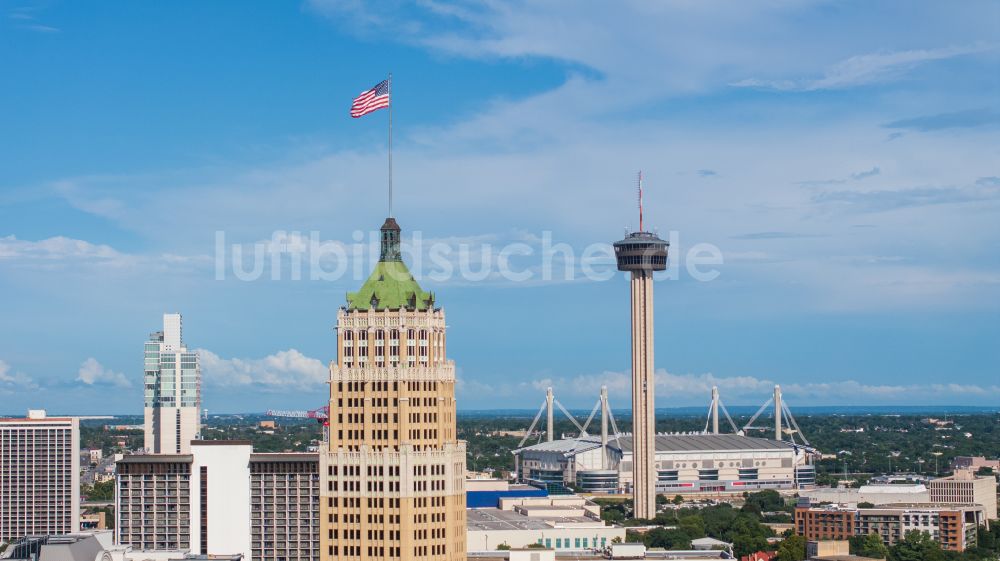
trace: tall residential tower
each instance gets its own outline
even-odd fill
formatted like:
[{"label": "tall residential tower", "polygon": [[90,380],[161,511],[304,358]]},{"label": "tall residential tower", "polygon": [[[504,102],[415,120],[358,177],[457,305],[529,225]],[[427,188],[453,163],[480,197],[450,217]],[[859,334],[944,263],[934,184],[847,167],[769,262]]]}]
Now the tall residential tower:
[{"label": "tall residential tower", "polygon": [[628,234],[626,238],[614,244],[618,270],[631,272],[632,398],[634,468],[634,514],[636,518],[650,519],[656,516],[656,492],[657,472],[655,466],[655,436],[653,302],[653,271],[666,270],[668,243],[653,233],[642,231],[641,180],[640,174],[640,231]]},{"label": "tall residential tower", "polygon": [[201,384],[200,362],[197,352],[187,350],[182,341],[182,322],[180,314],[163,314],[163,331],[153,332],[144,347],[144,446],[147,452],[155,454],[190,454],[190,441],[197,439],[200,432]]},{"label": "tall residential tower", "polygon": [[330,437],[320,454],[321,494],[321,559],[354,561],[423,559],[446,561],[466,560],[465,482],[465,443],[456,439],[455,366],[446,356],[445,311],[435,306],[434,294],[423,291],[400,258],[400,227],[389,217],[381,228],[381,256],[374,270],[359,291],[347,295],[347,304],[338,311],[337,335],[338,353],[330,368]]},{"label": "tall residential tower", "polygon": [[80,480],[79,423],[77,418],[47,417],[44,410],[29,410],[27,418],[0,419],[0,543],[11,542],[30,535],[64,534],[79,531],[80,505],[79,484]]}]

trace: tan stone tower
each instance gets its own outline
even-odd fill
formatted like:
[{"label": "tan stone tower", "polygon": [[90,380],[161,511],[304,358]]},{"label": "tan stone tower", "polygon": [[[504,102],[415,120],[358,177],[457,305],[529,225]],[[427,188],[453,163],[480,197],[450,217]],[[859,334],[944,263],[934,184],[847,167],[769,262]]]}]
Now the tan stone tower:
[{"label": "tan stone tower", "polygon": [[466,560],[465,495],[465,443],[456,439],[455,365],[446,358],[445,312],[435,306],[433,293],[423,292],[402,261],[400,251],[400,227],[389,217],[381,228],[381,260],[359,291],[347,294],[347,303],[338,313],[338,359],[330,365],[330,432],[321,457],[321,557],[326,560],[423,559],[447,561]]},{"label": "tan stone tower", "polygon": [[632,394],[633,474],[634,517],[650,519],[656,516],[656,484],[658,476],[655,466],[655,427],[653,321],[653,272],[666,269],[668,243],[652,233],[642,231],[641,206],[640,201],[640,231],[631,233],[624,239],[614,244],[618,270],[631,272]]}]

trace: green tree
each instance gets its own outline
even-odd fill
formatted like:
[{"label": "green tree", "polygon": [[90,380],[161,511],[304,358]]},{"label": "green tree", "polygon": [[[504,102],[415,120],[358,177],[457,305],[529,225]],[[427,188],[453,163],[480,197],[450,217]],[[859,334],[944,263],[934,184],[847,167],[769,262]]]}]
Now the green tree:
[{"label": "green tree", "polygon": [[101,502],[111,501],[114,499],[115,481],[110,479],[109,481],[95,483],[93,486],[85,485],[81,486],[81,493],[88,501]]},{"label": "green tree", "polygon": [[852,553],[859,556],[880,559],[887,559],[889,556],[889,549],[878,534],[871,533],[863,536],[856,536],[852,538],[851,549]]},{"label": "green tree", "polygon": [[927,532],[911,530],[905,536],[889,549],[889,558],[893,561],[943,561],[946,557],[938,542],[934,541]]},{"label": "green tree", "polygon": [[803,561],[806,557],[806,541],[803,536],[793,535],[783,540],[780,544],[777,551],[777,561]]},{"label": "green tree", "polygon": [[497,546],[496,550],[500,551],[509,550],[511,549],[511,546],[506,543],[502,543]]},{"label": "green tree", "polygon": [[765,538],[749,534],[737,534],[732,540],[734,554],[738,557],[746,556],[758,551],[767,550],[770,546]]},{"label": "green tree", "polygon": [[673,505],[678,505],[683,504],[684,500],[682,496],[680,494],[676,494],[672,500]]},{"label": "green tree", "polygon": [[605,521],[614,524],[620,524],[625,520],[625,516],[623,512],[619,510],[613,509],[604,509],[601,513],[601,518]]},{"label": "green tree", "polygon": [[654,528],[642,536],[642,542],[649,548],[661,548],[671,550],[691,549],[691,537],[684,531],[680,529]]},{"label": "green tree", "polygon": [[744,507],[756,512],[769,512],[785,510],[785,501],[776,490],[765,490],[747,494]]},{"label": "green tree", "polygon": [[697,514],[693,514],[679,518],[679,528],[687,534],[690,539],[695,539],[705,537],[706,533],[706,526],[703,517]]}]

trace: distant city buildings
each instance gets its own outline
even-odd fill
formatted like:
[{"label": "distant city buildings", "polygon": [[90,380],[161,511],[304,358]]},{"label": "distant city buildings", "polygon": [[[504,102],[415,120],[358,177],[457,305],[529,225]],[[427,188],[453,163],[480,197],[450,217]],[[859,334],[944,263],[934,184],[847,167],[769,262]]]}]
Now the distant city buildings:
[{"label": "distant city buildings", "polygon": [[317,561],[319,554],[319,476],[317,455],[305,453],[253,454],[250,441],[193,441],[190,455],[128,455],[117,462],[116,523],[116,542],[139,550],[186,551],[203,555],[243,554],[245,561]]},{"label": "distant city buildings", "polygon": [[182,341],[182,320],[180,314],[163,314],[163,331],[153,332],[144,346],[144,446],[147,452],[155,454],[190,454],[190,442],[200,435],[201,377],[199,358],[196,352],[188,351]]},{"label": "distant city buildings", "polygon": [[987,519],[994,520],[998,518],[997,501],[997,480],[995,476],[978,476],[970,469],[955,470],[954,475],[931,480],[928,485],[931,502],[946,502],[969,505],[983,505]]},{"label": "distant city buildings", "polygon": [[47,417],[44,410],[30,410],[26,418],[0,419],[0,542],[9,542],[31,535],[62,534],[78,531],[80,522],[80,439],[78,418]]},{"label": "distant city buildings", "polygon": [[982,456],[957,456],[952,459],[951,467],[953,471],[968,469],[975,471],[984,468],[988,468],[996,472],[1000,472],[1000,459],[990,460]]}]

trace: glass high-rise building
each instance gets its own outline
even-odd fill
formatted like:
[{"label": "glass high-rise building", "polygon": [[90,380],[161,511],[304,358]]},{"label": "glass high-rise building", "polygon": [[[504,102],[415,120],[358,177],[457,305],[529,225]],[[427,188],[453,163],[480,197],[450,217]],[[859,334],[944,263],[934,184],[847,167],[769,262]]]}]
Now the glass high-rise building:
[{"label": "glass high-rise building", "polygon": [[198,437],[200,430],[201,392],[201,374],[198,354],[187,349],[182,340],[182,322],[180,314],[163,314],[163,331],[153,332],[144,346],[144,447],[147,452],[155,454],[190,454],[190,442]]}]

